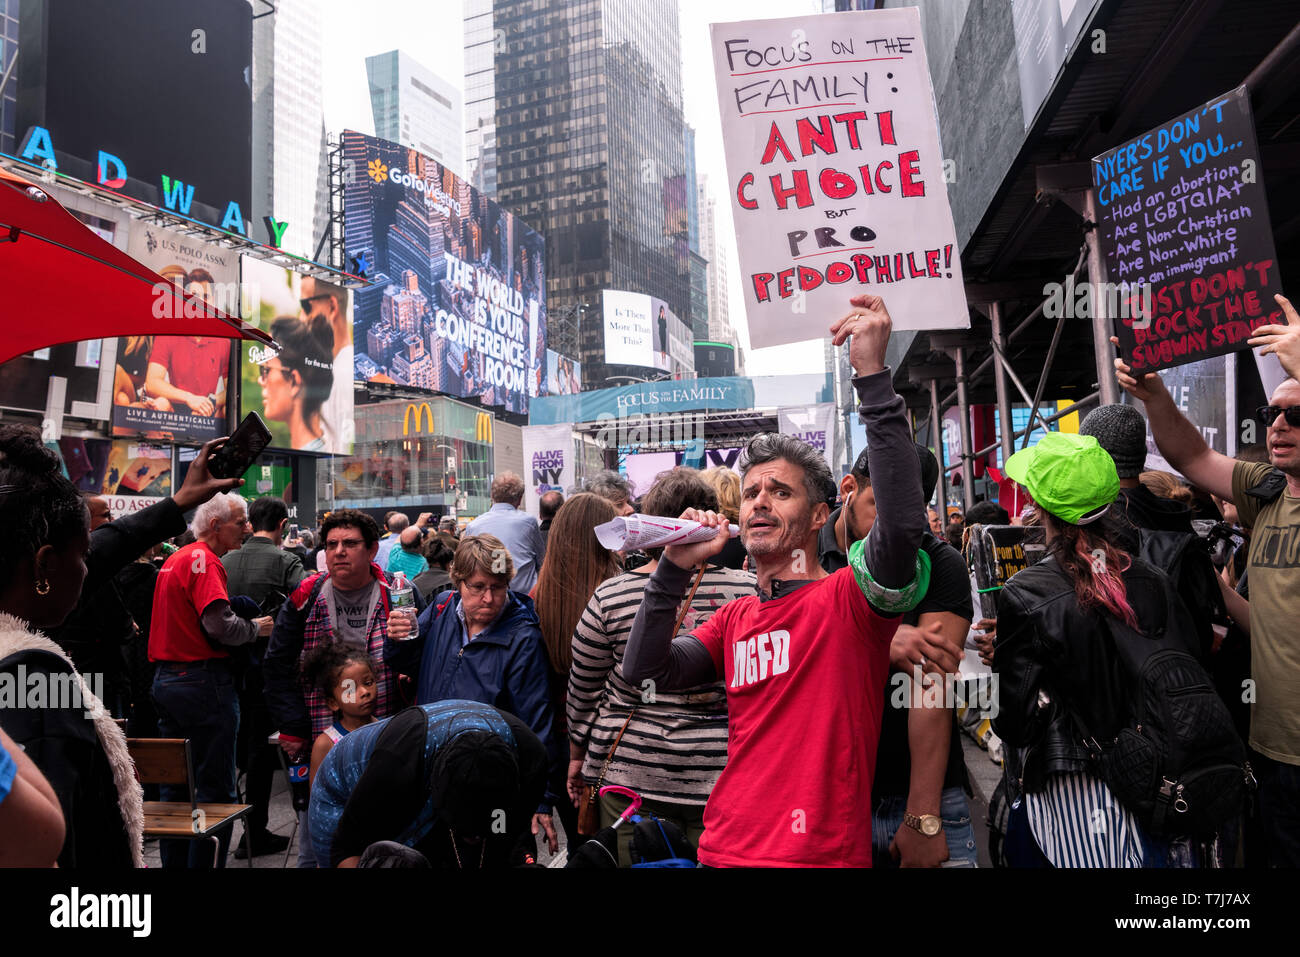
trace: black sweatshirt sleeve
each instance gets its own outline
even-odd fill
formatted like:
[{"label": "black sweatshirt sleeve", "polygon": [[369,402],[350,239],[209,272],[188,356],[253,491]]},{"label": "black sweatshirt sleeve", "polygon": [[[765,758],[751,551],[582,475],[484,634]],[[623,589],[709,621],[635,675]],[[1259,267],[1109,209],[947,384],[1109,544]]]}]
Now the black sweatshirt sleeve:
[{"label": "black sweatshirt sleeve", "polygon": [[921,487],[920,464],[902,398],[893,391],[891,371],[887,368],[880,372],[855,378],[853,384],[860,402],[859,413],[866,430],[871,485],[876,501],[876,520],[864,544],[867,567],[876,583],[889,589],[901,589],[912,582],[916,572],[916,558],[926,526]]},{"label": "black sweatshirt sleeve", "polygon": [[664,691],[696,686],[718,680],[719,676],[712,657],[701,641],[692,636],[674,637],[672,633],[677,613],[691,579],[691,570],[680,568],[662,556],[657,567],[648,580],[625,650],[622,665],[624,679],[636,685],[648,679]]},{"label": "black sweatshirt sleeve", "polygon": [[153,546],[185,531],[184,515],[172,499],[168,498],[135,513],[122,516],[90,532],[90,548],[86,558],[87,574],[82,587],[83,594],[92,594],[103,584]]}]

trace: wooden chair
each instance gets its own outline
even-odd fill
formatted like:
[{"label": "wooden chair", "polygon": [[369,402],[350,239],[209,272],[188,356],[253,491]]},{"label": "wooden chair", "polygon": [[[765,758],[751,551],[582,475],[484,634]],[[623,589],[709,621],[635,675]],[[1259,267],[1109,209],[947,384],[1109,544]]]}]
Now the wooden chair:
[{"label": "wooden chair", "polygon": [[[199,803],[196,798],[190,740],[177,738],[127,738],[128,750],[135,764],[138,778],[142,784],[185,786],[189,795],[189,802],[144,801],[144,836],[163,839],[208,840],[212,841],[215,867],[220,847],[217,832],[228,825],[232,831],[235,820],[246,817],[252,805]],[[249,829],[245,825],[244,836],[250,868],[253,862]]]}]

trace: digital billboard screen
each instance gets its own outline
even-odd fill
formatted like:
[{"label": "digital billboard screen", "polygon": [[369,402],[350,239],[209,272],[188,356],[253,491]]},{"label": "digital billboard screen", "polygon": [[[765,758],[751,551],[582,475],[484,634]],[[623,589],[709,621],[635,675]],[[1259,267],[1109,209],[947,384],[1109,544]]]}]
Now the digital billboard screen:
[{"label": "digital billboard screen", "polygon": [[680,375],[692,373],[694,365],[694,355],[690,331],[662,299],[644,294],[619,290],[605,290],[602,297],[606,364],[642,367]]},{"label": "digital billboard screen", "polygon": [[18,6],[20,55],[17,60],[16,154],[35,165],[56,164],[59,172],[245,235],[252,191],[252,8],[246,0],[116,0],[111,6],[77,0],[21,0]]},{"label": "digital billboard screen", "polygon": [[581,393],[581,362],[547,349],[547,381],[550,395],[564,395]]},{"label": "digital billboard screen", "polygon": [[240,342],[241,419],[253,410],[262,416],[272,434],[271,447],[346,455],[351,454],[355,433],[353,393],[353,336],[351,296],[347,289],[246,255],[241,262],[241,291],[246,320],[274,337],[279,351],[255,342]]},{"label": "digital billboard screen", "polygon": [[735,350],[732,345],[720,343],[696,341],[694,345],[695,372],[699,377],[730,377],[736,374]]},{"label": "digital billboard screen", "polygon": [[345,176],[345,250],[355,269],[363,269],[373,285],[354,293],[355,375],[361,381],[384,382],[430,390],[526,414],[530,398],[546,394],[546,287],[543,237],[436,161],[415,150],[352,131],[343,133]]}]

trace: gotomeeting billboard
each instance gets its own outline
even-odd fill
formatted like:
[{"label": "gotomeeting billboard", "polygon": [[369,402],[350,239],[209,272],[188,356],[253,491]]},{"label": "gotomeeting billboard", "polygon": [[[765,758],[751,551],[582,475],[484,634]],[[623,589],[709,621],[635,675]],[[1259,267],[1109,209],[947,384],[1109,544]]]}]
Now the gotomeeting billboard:
[{"label": "gotomeeting billboard", "polygon": [[441,164],[415,150],[354,131],[343,132],[345,175],[345,250],[350,259],[373,284],[355,293],[354,322],[356,379],[437,391],[526,414],[530,398],[547,394],[545,251],[543,237]]}]

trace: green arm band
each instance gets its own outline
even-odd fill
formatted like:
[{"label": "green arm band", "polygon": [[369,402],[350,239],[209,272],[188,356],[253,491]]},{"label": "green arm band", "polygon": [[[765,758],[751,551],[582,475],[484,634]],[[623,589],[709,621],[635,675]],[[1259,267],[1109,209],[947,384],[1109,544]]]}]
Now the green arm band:
[{"label": "green arm band", "polygon": [[874,580],[865,562],[865,539],[853,543],[849,550],[849,563],[859,588],[872,606],[887,614],[901,614],[912,610],[922,601],[927,593],[931,575],[931,562],[928,553],[922,548],[917,553],[915,577],[912,582],[900,589],[892,589],[881,585]]}]

